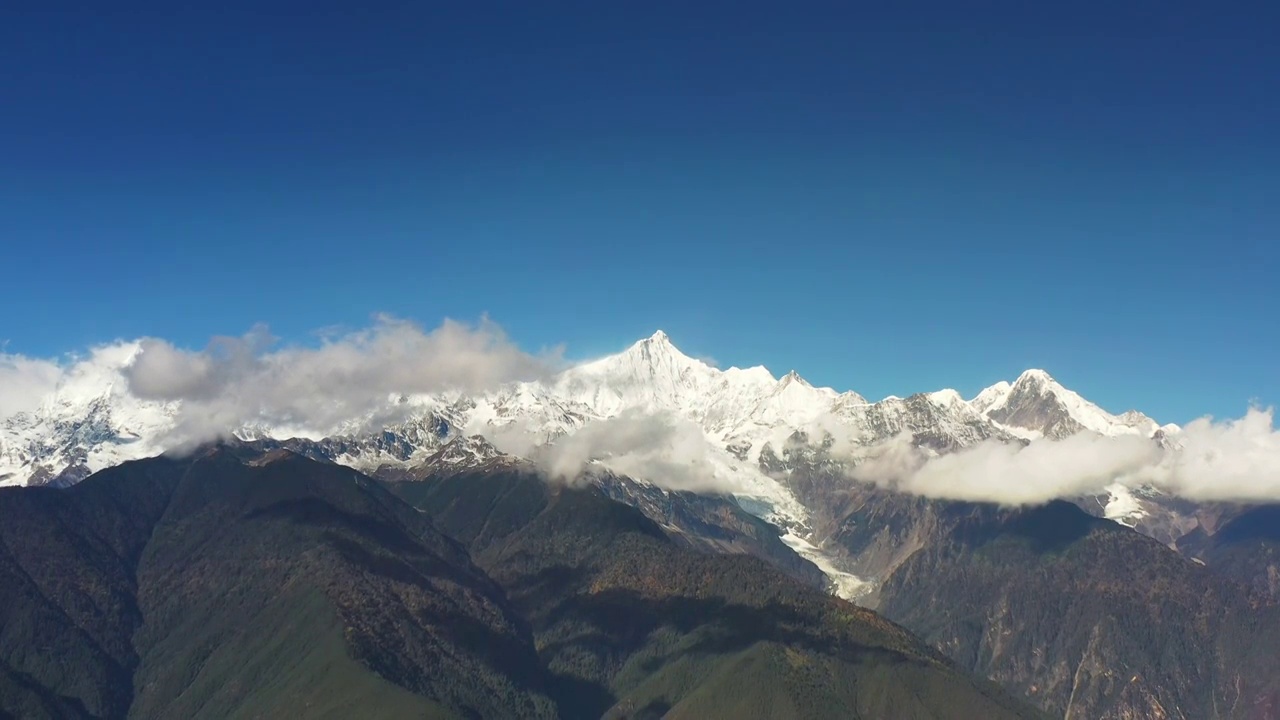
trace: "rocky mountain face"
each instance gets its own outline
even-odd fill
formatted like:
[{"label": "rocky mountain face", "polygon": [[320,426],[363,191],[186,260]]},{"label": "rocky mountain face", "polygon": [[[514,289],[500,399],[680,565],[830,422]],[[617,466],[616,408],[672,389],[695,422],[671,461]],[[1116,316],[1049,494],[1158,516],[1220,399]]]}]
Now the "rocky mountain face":
[{"label": "rocky mountain face", "polygon": [[1275,519],[1269,509],[1219,505],[1179,508],[1202,523],[1179,541],[1182,553],[1127,526],[1085,513],[1078,504],[1063,501],[1021,509],[921,497],[863,483],[850,483],[841,465],[822,450],[798,443],[767,459],[776,474],[814,514],[813,523],[839,567],[869,582],[858,601],[918,634],[964,667],[1032,700],[1058,718],[1280,718],[1279,656],[1271,650],[1280,632],[1280,606],[1274,594]]},{"label": "rocky mountain face", "polygon": [[1042,437],[1061,439],[1086,430],[1106,435],[1137,435],[1151,438],[1157,431],[1176,432],[1177,426],[1160,426],[1154,420],[1133,409],[1116,416],[1110,414],[1059,384],[1044,370],[1032,369],[1025,372],[1012,383],[1002,382],[985,389],[971,403],[972,407],[986,417],[1024,437]]},{"label": "rocky mountain face", "polygon": [[1202,522],[1195,529],[1179,538],[1177,548],[1186,555],[1204,564],[1212,571],[1247,586],[1261,598],[1261,602],[1280,604],[1280,503],[1246,508],[1225,508],[1225,517],[1216,518],[1217,522]]},{"label": "rocky mountain face", "polygon": [[[1280,657],[1271,649],[1280,638],[1280,611],[1254,602],[1245,586],[1222,578],[1164,546],[1123,526],[1093,517],[1066,501],[1017,511],[964,503],[937,503],[926,510],[911,502],[895,510],[893,500],[849,518],[840,540],[866,563],[889,568],[877,590],[876,607],[889,618],[903,624],[965,667],[1031,699],[1055,716],[1066,718],[1268,718],[1280,716]],[[919,548],[909,554],[890,550],[896,540]]]},{"label": "rocky mountain face", "polygon": [[189,458],[136,460],[96,474],[70,489],[0,488],[0,715],[28,718],[269,717],[507,718],[774,717],[1031,718],[1038,713],[987,682],[973,678],[895,625],[789,577],[756,558],[694,551],[629,505],[611,499],[597,487],[554,487],[516,469],[400,482],[394,488],[419,498],[416,510],[375,480],[345,467],[243,444],[203,448]]}]

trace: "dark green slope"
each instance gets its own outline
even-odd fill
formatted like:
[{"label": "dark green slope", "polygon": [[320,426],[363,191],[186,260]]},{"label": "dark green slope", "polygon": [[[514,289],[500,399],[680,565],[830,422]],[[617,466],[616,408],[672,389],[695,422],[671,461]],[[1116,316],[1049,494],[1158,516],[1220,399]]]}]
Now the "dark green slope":
[{"label": "dark green slope", "polygon": [[1280,603],[1280,504],[1268,504],[1251,507],[1243,510],[1209,534],[1202,526],[1176,541],[1179,551],[1204,563],[1214,572],[1246,585],[1259,596],[1262,602]]},{"label": "dark green slope", "polygon": [[155,523],[163,513],[168,499],[185,469],[185,464],[159,459],[107,471],[69,491],[41,488],[0,490],[0,709],[21,717],[123,717],[132,699],[132,673],[139,660],[130,640],[143,621],[137,602],[136,568]]},{"label": "dark green slope", "polygon": [[974,680],[900,628],[870,612],[807,587],[752,556],[701,554],[672,539],[636,509],[610,499],[595,488],[550,487],[526,472],[500,470],[393,485],[395,491],[431,515],[440,528],[469,546],[476,561],[505,589],[515,608],[529,620],[563,717],[816,718],[992,718],[1037,716],[987,682]]},{"label": "dark green slope", "polygon": [[0,710],[21,717],[353,717],[553,717],[555,708],[542,689],[542,673],[527,627],[508,609],[501,590],[470,562],[463,547],[434,531],[423,517],[371,480],[345,468],[312,462],[288,453],[260,456],[218,448],[183,462],[154,458],[102,472],[68,491],[5,490],[0,499]]},{"label": "dark green slope", "polygon": [[1092,517],[1068,502],[1056,502],[1040,507],[1015,510],[951,503],[932,521],[944,528],[893,572],[882,586],[879,609],[978,674],[992,677],[1011,690],[1029,696],[1057,716],[1069,718],[1280,718],[1280,617],[1274,608],[1258,607],[1240,585],[1227,581],[1153,540],[1118,524]]},{"label": "dark green slope", "polygon": [[[819,589],[826,589],[831,582],[816,565],[800,556],[782,541],[777,527],[749,513],[730,496],[665,490],[606,472],[593,474],[591,484],[612,499],[637,508],[647,517],[660,525],[673,541],[699,551],[716,554],[747,554],[761,558],[777,569],[803,583]],[[503,456],[481,464],[459,465],[434,463],[429,459],[414,469],[380,471],[376,476],[389,482],[408,498],[430,504],[430,495],[459,485],[466,486],[471,477],[493,478],[501,474],[534,477],[537,471],[531,463],[508,456]],[[507,505],[519,512],[536,511],[543,500],[539,483],[527,507],[512,502]],[[451,512],[438,513],[442,522],[455,525],[458,521]],[[500,482],[493,490],[479,488],[480,492],[498,491],[503,486]],[[450,451],[447,445],[440,455]],[[431,483],[419,482],[430,477]]]}]

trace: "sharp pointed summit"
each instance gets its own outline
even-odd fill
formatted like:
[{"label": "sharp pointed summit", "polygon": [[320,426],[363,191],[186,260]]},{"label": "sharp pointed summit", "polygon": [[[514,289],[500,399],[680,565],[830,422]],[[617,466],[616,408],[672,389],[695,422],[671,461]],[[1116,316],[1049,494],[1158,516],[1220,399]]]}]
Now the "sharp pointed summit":
[{"label": "sharp pointed summit", "polygon": [[969,403],[973,409],[1014,433],[1030,439],[1041,437],[1060,439],[1087,430],[1110,436],[1134,434],[1152,435],[1158,427],[1156,423],[1140,413],[1115,416],[1062,385],[1043,369],[1034,368],[1023,371],[1012,384],[1003,381],[985,389]]},{"label": "sharp pointed summit", "polygon": [[620,357],[628,355],[636,355],[640,357],[655,360],[666,357],[677,359],[681,361],[700,362],[684,354],[679,348],[674,345],[667,333],[659,329],[650,336],[635,342],[622,354],[610,357]]},{"label": "sharp pointed summit", "polygon": [[794,368],[779,380],[779,385],[784,386],[794,383],[798,384],[804,387],[812,387],[812,385],[801,376]]},{"label": "sharp pointed summit", "polygon": [[685,354],[671,342],[670,338],[663,330],[659,330],[651,336],[632,345],[622,356],[636,356],[639,362],[647,363],[656,367],[663,366],[666,371],[682,372],[688,368],[698,366],[711,367]]}]

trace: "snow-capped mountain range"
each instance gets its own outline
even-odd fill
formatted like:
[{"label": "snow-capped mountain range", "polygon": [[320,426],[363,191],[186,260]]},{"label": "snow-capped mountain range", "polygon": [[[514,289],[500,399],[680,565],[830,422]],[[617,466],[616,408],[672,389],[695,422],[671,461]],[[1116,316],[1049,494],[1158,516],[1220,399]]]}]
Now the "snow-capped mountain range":
[{"label": "snow-capped mountain range", "polygon": [[[1012,382],[999,382],[966,401],[953,389],[870,402],[857,393],[814,387],[793,371],[778,379],[764,367],[719,369],[682,353],[661,330],[615,355],[572,367],[549,381],[516,383],[479,396],[425,395],[400,399],[408,408],[403,422],[380,428],[361,428],[354,418],[349,432],[339,434],[346,442],[345,461],[360,467],[412,462],[432,454],[456,434],[507,435],[518,429],[529,446],[538,446],[574,432],[590,422],[631,413],[666,414],[697,424],[714,446],[741,461],[755,463],[766,446],[779,447],[796,433],[836,432],[853,445],[870,446],[906,430],[942,452],[989,438],[1014,439],[1062,438],[1085,429],[1110,436],[1177,431],[1134,411],[1114,416],[1057,383],[1043,370],[1028,370]],[[161,452],[180,406],[137,399],[131,395],[121,372],[139,350],[136,344],[121,344],[92,363],[82,363],[33,411],[0,419],[0,484],[41,484]],[[282,428],[251,424],[229,430],[243,438],[321,436],[308,428]]]},{"label": "snow-capped mountain range", "polygon": [[[858,580],[839,572],[813,542],[809,511],[767,463],[792,442],[837,445],[852,463],[861,453],[908,432],[916,445],[934,454],[962,449],[990,439],[1014,443],[1063,438],[1083,430],[1104,435],[1158,436],[1178,432],[1134,411],[1115,416],[1060,385],[1042,370],[1028,370],[1011,382],[996,383],[968,401],[953,389],[871,401],[858,394],[812,386],[793,370],[779,378],[763,367],[720,369],[682,353],[661,330],[618,354],[574,366],[545,381],[513,383],[476,396],[448,393],[395,398],[402,421],[372,428],[355,417],[342,432],[325,434],[312,429],[251,424],[227,429],[243,440],[281,440],[304,436],[330,460],[371,472],[430,465],[456,467],[492,461],[498,449],[509,455],[538,458],[570,441],[611,434],[582,429],[628,418],[661,418],[664,424],[656,440],[686,449],[671,457],[669,447],[645,447],[651,433],[621,433],[638,439],[580,447],[584,459],[663,488],[661,470],[646,478],[645,458],[666,457],[672,463],[696,466],[705,477],[697,487],[732,493],[745,508],[779,525],[787,542],[820,565],[850,593]],[[0,419],[0,485],[73,484],[98,469],[165,451],[181,405],[136,399],[122,373],[140,350],[137,344],[120,344],[75,367],[35,411]],[[1105,504],[1107,515],[1132,523],[1143,509],[1127,489],[1116,487]],[[632,452],[642,453],[640,462],[620,463]]]},{"label": "snow-capped mountain range", "polygon": [[[574,433],[593,422],[633,414],[664,415],[698,427],[710,445],[709,467],[723,486],[762,500],[783,516],[804,515],[758,464],[764,448],[777,450],[794,437],[821,438],[830,434],[848,448],[872,447],[905,431],[923,446],[942,453],[989,439],[1017,441],[1064,437],[1083,430],[1112,435],[1176,432],[1135,411],[1114,416],[1057,383],[1043,370],[1028,370],[1012,382],[996,383],[968,401],[951,389],[871,402],[859,394],[812,386],[793,370],[779,378],[763,367],[719,369],[681,352],[661,330],[620,353],[573,367],[546,381],[515,383],[481,395],[438,394],[401,398],[404,421],[385,427],[367,428],[353,418],[349,431],[327,437],[337,460],[362,469],[419,463],[456,436],[481,435],[520,455]],[[0,419],[0,485],[70,484],[99,469],[163,451],[180,406],[138,399],[130,394],[122,372],[140,349],[136,344],[121,344],[74,368],[35,411]],[[250,425],[232,429],[241,438],[323,437],[308,428]]]}]

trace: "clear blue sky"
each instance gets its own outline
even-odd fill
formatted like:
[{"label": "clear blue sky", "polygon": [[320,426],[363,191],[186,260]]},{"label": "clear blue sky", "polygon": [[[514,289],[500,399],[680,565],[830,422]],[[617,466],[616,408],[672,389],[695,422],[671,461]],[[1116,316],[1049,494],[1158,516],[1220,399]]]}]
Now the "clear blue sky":
[{"label": "clear blue sky", "polygon": [[48,356],[115,338],[155,335],[198,348],[213,334],[240,334],[259,321],[297,343],[321,326],[366,324],[372,312],[388,312],[434,325],[444,316],[474,320],[486,311],[528,349],[563,343],[578,357],[614,350],[661,327],[685,350],[731,364],[764,364],[779,374],[794,367],[813,382],[877,396],[952,386],[966,393],[1035,365],[1114,411],[1136,406],[1165,421],[1242,415],[1250,400],[1280,404],[1280,248],[1280,12],[1275,3],[1132,2],[1114,3],[369,3],[60,3],[8,2],[0,11],[0,334],[10,353]]}]

